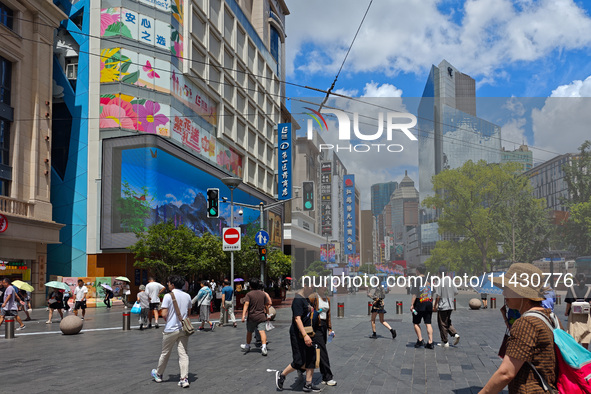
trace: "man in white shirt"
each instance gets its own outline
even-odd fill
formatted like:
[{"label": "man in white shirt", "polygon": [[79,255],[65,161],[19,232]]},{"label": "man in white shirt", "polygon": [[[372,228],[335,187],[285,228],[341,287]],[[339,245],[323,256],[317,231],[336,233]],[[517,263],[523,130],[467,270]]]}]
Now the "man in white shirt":
[{"label": "man in white shirt", "polygon": [[82,320],[84,320],[86,307],[86,299],[88,291],[87,287],[84,284],[83,280],[79,279],[78,284],[74,291],[75,302],[74,311],[75,315],[78,316],[78,309],[82,309]]},{"label": "man in white shirt", "polygon": [[155,320],[155,328],[159,328],[158,319],[158,309],[160,305],[160,301],[159,294],[165,291],[165,287],[157,281],[152,277],[148,277],[148,283],[145,290],[150,298],[149,310],[150,308],[149,317],[149,321],[148,328],[152,328],[152,316]]},{"label": "man in white shirt", "polygon": [[166,322],[163,334],[162,349],[157,368],[151,371],[151,375],[157,383],[162,382],[162,376],[167,365],[172,350],[176,345],[179,356],[180,378],[178,385],[184,388],[189,387],[188,377],[189,363],[189,358],[187,352],[189,336],[182,329],[182,320],[189,316],[191,305],[191,297],[186,293],[181,290],[184,283],[184,278],[175,275],[168,278],[168,289],[174,294],[180,315],[180,320],[177,314],[176,309],[170,293],[164,296],[162,304],[162,315]]},{"label": "man in white shirt", "polygon": [[443,347],[449,347],[448,338],[448,333],[453,339],[453,346],[459,344],[460,336],[452,324],[451,320],[451,316],[453,309],[453,301],[458,292],[458,291],[454,284],[450,275],[445,273],[445,267],[441,267],[439,271],[441,281],[440,285],[434,288],[436,299],[433,310],[438,313],[438,325],[441,337],[441,342],[436,345]]}]

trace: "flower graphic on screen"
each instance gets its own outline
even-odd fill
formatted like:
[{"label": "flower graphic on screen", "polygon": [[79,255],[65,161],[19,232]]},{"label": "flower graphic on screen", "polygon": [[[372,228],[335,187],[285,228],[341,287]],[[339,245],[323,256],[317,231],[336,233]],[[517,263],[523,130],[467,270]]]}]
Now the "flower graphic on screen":
[{"label": "flower graphic on screen", "polygon": [[104,96],[100,98],[100,103],[99,128],[119,128],[140,130],[138,127],[138,117],[131,103],[118,97]]},{"label": "flower graphic on screen", "polygon": [[156,73],[153,68],[149,60],[147,60],[145,65],[143,67],[143,71],[147,72],[148,79],[149,78],[160,78],[159,74]]},{"label": "flower graphic on screen", "polygon": [[105,33],[110,26],[115,25],[111,29],[118,27],[116,24],[120,19],[120,14],[114,12],[118,12],[118,9],[108,8],[110,9],[103,9],[101,15],[100,19],[101,37],[105,36]]},{"label": "flower graphic on screen", "polygon": [[141,129],[147,133],[156,134],[158,126],[163,125],[169,122],[169,118],[163,114],[158,114],[161,108],[159,103],[153,101],[147,100],[144,105],[136,104],[133,105],[133,108],[137,114],[138,118],[138,122],[141,127]]}]

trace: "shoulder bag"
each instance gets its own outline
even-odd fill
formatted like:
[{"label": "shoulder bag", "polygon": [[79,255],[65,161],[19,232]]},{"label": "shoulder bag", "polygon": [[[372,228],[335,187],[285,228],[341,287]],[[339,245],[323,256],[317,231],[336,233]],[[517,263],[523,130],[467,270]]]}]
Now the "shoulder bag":
[{"label": "shoulder bag", "polygon": [[571,304],[571,310],[573,314],[587,314],[587,316],[590,312],[590,303],[586,301],[589,295],[590,290],[591,292],[591,287],[588,287],[586,292],[582,300],[581,299],[577,299],[576,301]]},{"label": "shoulder bag", "polygon": [[187,335],[192,335],[195,331],[195,330],[188,316],[184,319],[183,320],[173,291],[171,291],[171,298],[172,298],[177,318],[181,323],[182,327],[182,331]]}]

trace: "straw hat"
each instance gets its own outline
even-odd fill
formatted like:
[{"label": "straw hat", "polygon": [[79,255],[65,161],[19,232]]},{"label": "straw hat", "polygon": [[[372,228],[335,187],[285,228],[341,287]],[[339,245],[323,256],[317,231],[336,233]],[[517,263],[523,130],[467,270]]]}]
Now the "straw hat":
[{"label": "straw hat", "polygon": [[537,267],[531,264],[525,263],[513,263],[503,277],[494,277],[493,280],[494,285],[503,289],[508,288],[519,296],[534,301],[542,301],[545,299],[543,286],[544,282],[544,276],[542,271]]}]

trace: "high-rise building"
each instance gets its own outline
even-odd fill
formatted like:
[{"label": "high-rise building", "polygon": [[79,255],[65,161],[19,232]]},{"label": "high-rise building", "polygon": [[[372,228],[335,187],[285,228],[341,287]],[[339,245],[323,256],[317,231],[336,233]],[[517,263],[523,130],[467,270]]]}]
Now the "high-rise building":
[{"label": "high-rise building", "polygon": [[[462,73],[444,59],[438,66],[432,65],[419,106],[418,114],[419,164],[419,189],[420,201],[433,194],[432,177],[444,170],[458,168],[470,160],[476,162],[483,160],[488,163],[501,163],[501,127],[476,116],[475,80]],[[437,212],[428,207],[421,210],[419,217],[421,224],[421,245],[422,255],[431,250],[439,238],[437,228]]]},{"label": "high-rise building", "polygon": [[55,29],[66,16],[60,9],[49,1],[30,0],[0,1],[0,29],[2,33],[2,43],[0,47],[0,272],[3,276],[31,283],[35,289],[32,295],[33,306],[38,307],[45,304],[45,287],[47,268],[47,245],[60,243],[60,228],[64,226],[56,222],[53,214],[50,194],[53,133],[52,115],[53,33]]},{"label": "high-rise building", "polygon": [[371,186],[371,208],[373,216],[378,216],[382,211],[386,205],[390,200],[391,195],[396,189],[399,183],[392,181],[391,182],[379,183],[375,184]]},{"label": "high-rise building", "polygon": [[397,189],[392,196],[390,202],[392,213],[392,229],[394,248],[394,255],[391,260],[404,260],[406,247],[405,243],[406,233],[408,227],[418,226],[418,212],[419,194],[414,185],[414,181],[405,172],[405,176],[400,183]]},{"label": "high-rise building", "polygon": [[529,171],[533,166],[533,153],[529,150],[527,145],[520,145],[520,147],[512,151],[507,151],[503,146],[501,154],[501,162],[506,163],[513,162],[521,164],[521,172]]},{"label": "high-rise building", "polygon": [[[57,33],[54,78],[62,99],[54,104],[54,114],[59,121],[59,132],[53,144],[52,185],[55,218],[67,225],[62,231],[62,244],[50,249],[49,264],[52,273],[59,275],[99,277],[125,274],[143,278],[145,272],[136,272],[126,248],[136,240],[134,233],[162,220],[185,224],[199,234],[209,232],[217,234],[231,222],[228,204],[222,204],[220,219],[207,219],[203,209],[207,187],[219,187],[221,197],[230,197],[229,189],[219,180],[224,177],[239,177],[243,182],[234,193],[235,201],[256,205],[273,200],[277,187],[277,124],[291,121],[284,103],[285,44],[285,17],[290,13],[283,0],[136,0],[55,0],[70,19]],[[256,226],[258,211],[245,209],[237,224]],[[280,207],[265,222],[284,223]],[[267,229],[280,237],[272,245],[281,247],[282,229]]]}]

